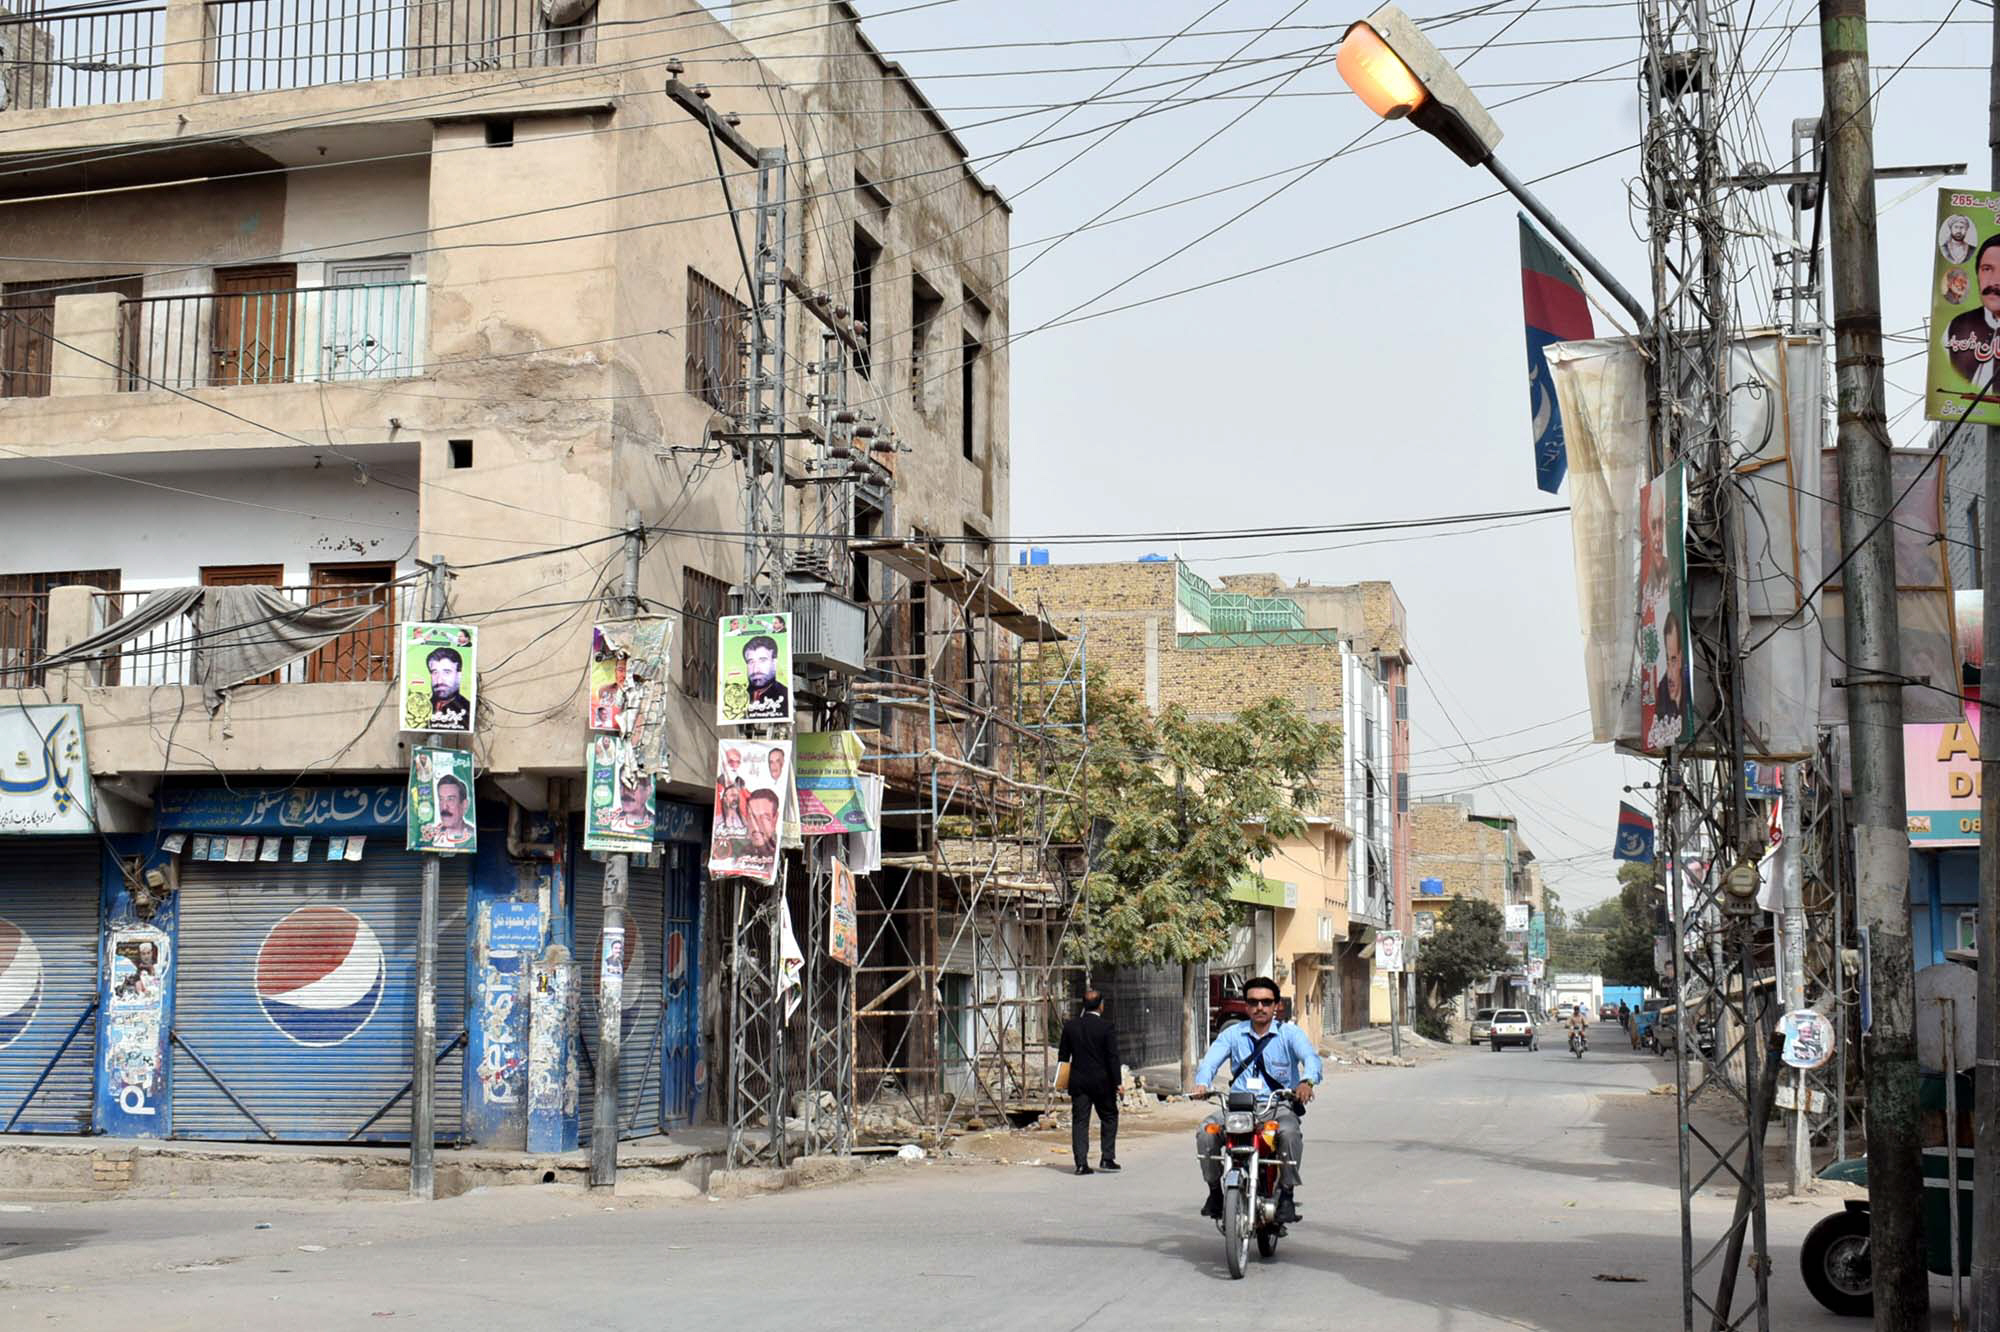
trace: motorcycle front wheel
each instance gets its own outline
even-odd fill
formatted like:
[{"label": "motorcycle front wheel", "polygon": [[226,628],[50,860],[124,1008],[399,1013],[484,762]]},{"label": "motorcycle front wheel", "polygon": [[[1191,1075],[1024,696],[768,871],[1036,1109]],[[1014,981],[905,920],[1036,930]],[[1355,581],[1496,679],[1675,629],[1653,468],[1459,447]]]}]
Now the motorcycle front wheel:
[{"label": "motorcycle front wheel", "polygon": [[1224,1203],[1225,1230],[1224,1234],[1229,1272],[1232,1279],[1241,1279],[1246,1275],[1249,1243],[1253,1229],[1250,1213],[1251,1204],[1246,1190],[1239,1185],[1226,1189]]}]

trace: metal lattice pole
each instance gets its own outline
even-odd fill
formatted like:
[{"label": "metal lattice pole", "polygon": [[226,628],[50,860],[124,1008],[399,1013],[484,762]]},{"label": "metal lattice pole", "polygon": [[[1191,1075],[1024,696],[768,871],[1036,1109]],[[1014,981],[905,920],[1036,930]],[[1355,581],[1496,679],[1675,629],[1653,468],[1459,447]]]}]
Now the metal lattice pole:
[{"label": "metal lattice pole", "polygon": [[[1674,939],[1676,1072],[1684,1330],[1694,1332],[1697,1306],[1712,1327],[1769,1326],[1761,1150],[1771,1078],[1764,1067],[1766,1027],[1754,970],[1755,898],[1739,891],[1759,849],[1748,813],[1740,690],[1737,581],[1730,540],[1734,491],[1729,440],[1729,232],[1722,207],[1723,45],[1708,0],[1647,0],[1644,12],[1644,174],[1650,230],[1653,317],[1646,333],[1652,358],[1653,472],[1683,463],[1686,473],[1689,634],[1697,686],[1693,742],[1670,750],[1664,761]],[[1738,1184],[1738,1203],[1718,1233],[1707,1233],[1694,1199],[1720,1175]],[[1749,1267],[1752,1295],[1740,1313],[1735,1308],[1739,1273]],[[1723,1111],[1720,1129],[1696,1123],[1698,1103]],[[1698,1060],[1704,1018],[1713,1053]],[[1713,1299],[1700,1292],[1712,1280]]]},{"label": "metal lattice pole", "polygon": [[[782,609],[785,605],[786,491],[786,295],[783,281],[788,244],[787,160],[783,149],[764,149],[758,155],[754,250],[751,257],[750,345],[742,439],[745,466],[743,607],[747,611]],[[774,885],[737,879],[731,938],[731,1043],[728,1160],[733,1169],[765,1160],[781,1166],[786,1159],[784,1028],[778,982],[780,924],[777,913],[785,901],[788,859],[780,854]]]}]

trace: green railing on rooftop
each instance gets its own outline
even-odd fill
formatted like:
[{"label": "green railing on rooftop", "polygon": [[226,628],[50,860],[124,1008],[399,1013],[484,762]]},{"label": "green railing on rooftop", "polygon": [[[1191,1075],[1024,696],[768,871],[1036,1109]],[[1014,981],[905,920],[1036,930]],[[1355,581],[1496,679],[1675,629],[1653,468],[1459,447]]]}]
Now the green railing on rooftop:
[{"label": "green railing on rooftop", "polygon": [[1214,593],[1210,585],[1186,564],[1176,560],[1177,580],[1177,595],[1180,605],[1202,624],[1208,626],[1211,622],[1211,603]]},{"label": "green railing on rooftop", "polygon": [[1211,595],[1208,622],[1213,633],[1229,633],[1299,629],[1306,627],[1303,609],[1295,601],[1280,597],[1258,597],[1228,593],[1215,593]]}]

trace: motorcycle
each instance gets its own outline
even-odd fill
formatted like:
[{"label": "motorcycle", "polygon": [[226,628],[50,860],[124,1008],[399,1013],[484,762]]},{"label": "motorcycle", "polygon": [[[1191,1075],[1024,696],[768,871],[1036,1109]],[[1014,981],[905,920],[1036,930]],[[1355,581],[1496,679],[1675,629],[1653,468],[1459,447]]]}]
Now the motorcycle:
[{"label": "motorcycle", "polygon": [[1581,1059],[1587,1045],[1586,1039],[1583,1032],[1572,1030],[1569,1035],[1568,1046],[1570,1051],[1576,1058]]},{"label": "motorcycle", "polygon": [[1254,1237],[1260,1258],[1273,1258],[1286,1227],[1277,1220],[1279,1183],[1285,1162],[1277,1153],[1278,1123],[1271,1115],[1280,1103],[1298,1104],[1292,1091],[1264,1092],[1233,1090],[1227,1093],[1222,1123],[1209,1129],[1222,1135],[1225,1161],[1222,1178],[1223,1215],[1216,1223],[1225,1240],[1227,1264],[1232,1280],[1245,1277],[1249,1246]]}]

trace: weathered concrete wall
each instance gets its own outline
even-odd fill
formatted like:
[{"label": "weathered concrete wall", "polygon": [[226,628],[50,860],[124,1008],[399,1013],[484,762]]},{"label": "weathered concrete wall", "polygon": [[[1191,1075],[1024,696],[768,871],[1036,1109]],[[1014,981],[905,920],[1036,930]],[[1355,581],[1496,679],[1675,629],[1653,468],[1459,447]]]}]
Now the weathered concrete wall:
[{"label": "weathered concrete wall", "polygon": [[[740,465],[705,448],[713,411],[687,391],[687,275],[691,270],[748,299],[706,132],[659,95],[665,57],[690,51],[687,82],[708,82],[754,143],[784,143],[796,163],[793,263],[811,285],[847,296],[858,168],[890,198],[873,220],[885,249],[877,296],[875,381],[854,380],[852,396],[895,427],[912,452],[900,456],[891,531],[1005,536],[1007,520],[1006,208],[964,169],[961,149],[850,27],[823,27],[851,10],[742,16],[807,36],[742,45],[719,21],[675,9],[671,25],[610,26],[660,17],[659,0],[605,0],[597,17],[620,36],[600,68],[439,76],[228,97],[204,97],[177,75],[170,105],[123,107],[110,128],[94,110],[0,112],[9,151],[163,145],[278,122],[316,127],[257,136],[252,147],[177,147],[144,158],[160,182],[283,164],[310,170],[9,209],[10,253],[147,258],[146,291],[208,291],[214,268],[298,252],[300,283],[319,281],[331,257],[409,253],[428,293],[423,363],[411,379],[11,399],[0,416],[0,447],[110,471],[139,457],[200,451],[223,457],[260,502],[341,518],[344,507],[278,500],[286,475],[258,463],[290,439],[347,478],[346,451],[398,449],[399,477],[423,491],[411,557],[449,559],[452,613],[481,613],[481,687],[488,702],[476,746],[482,774],[575,774],[577,685],[597,591],[615,590],[627,511],[654,527],[724,531],[740,527]],[[307,685],[243,691],[232,707],[230,744],[198,758],[145,738],[145,706],[110,691],[95,701],[113,765],[290,773],[319,732],[303,720],[334,710],[347,739],[381,690],[377,686]],[[288,571],[323,538],[346,550],[338,523],[306,536],[269,513],[245,522],[237,506],[140,490],[163,509],[148,534],[181,533],[174,571],[118,555],[134,586],[207,563],[283,562]],[[948,299],[943,324],[987,340],[977,385],[984,416],[974,461],[961,457],[956,370],[918,394],[907,316],[913,271],[928,273]],[[735,583],[742,571],[740,541],[668,530],[649,539],[639,589],[651,607],[680,610],[690,568]],[[694,795],[712,780],[712,703],[681,696],[670,719],[674,789]],[[394,733],[372,722],[341,770],[401,770]],[[816,324],[793,309],[794,385],[820,349]],[[821,99],[815,117],[749,59],[754,49]],[[0,281],[80,276],[77,264],[0,263]],[[754,178],[725,152],[738,206],[754,199]],[[487,147],[485,116],[511,120],[512,146]],[[106,560],[54,555],[33,569],[102,567]],[[168,24],[184,34],[200,6],[175,0]],[[451,440],[470,441],[472,466],[452,467]],[[854,146],[915,133],[913,142],[858,152]],[[373,691],[332,709],[335,689]],[[680,623],[677,633],[713,634],[712,624]],[[490,562],[541,549],[555,552],[503,565]],[[415,154],[364,166],[347,158]]]},{"label": "weathered concrete wall", "polygon": [[1444,896],[1416,899],[1418,909],[1442,911],[1453,897],[1487,901],[1499,908],[1509,900],[1508,891],[1513,870],[1508,832],[1471,818],[1467,807],[1456,803],[1426,802],[1413,806],[1412,877],[1442,879]]}]

